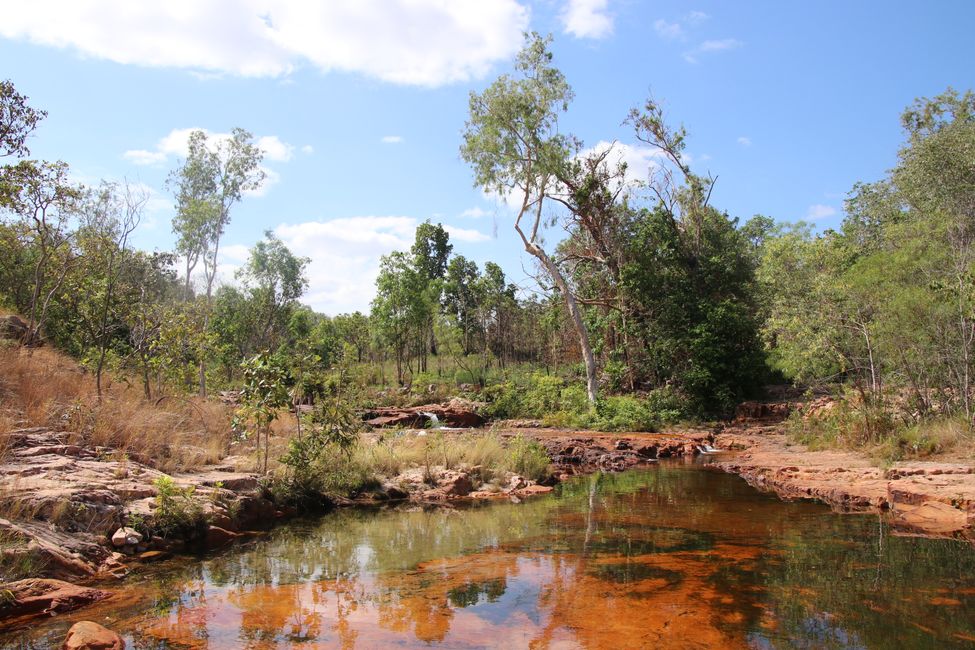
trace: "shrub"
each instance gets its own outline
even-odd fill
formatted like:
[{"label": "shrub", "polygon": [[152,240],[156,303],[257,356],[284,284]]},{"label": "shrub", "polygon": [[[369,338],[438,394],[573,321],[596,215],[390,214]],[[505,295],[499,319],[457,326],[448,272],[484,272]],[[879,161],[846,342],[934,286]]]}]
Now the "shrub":
[{"label": "shrub", "polygon": [[524,413],[521,397],[521,392],[513,382],[506,382],[487,386],[482,392],[483,398],[488,404],[484,411],[486,416],[495,419],[523,417]]},{"label": "shrub", "polygon": [[322,400],[307,418],[308,426],[303,436],[289,439],[287,453],[279,460],[287,468],[285,477],[277,482],[277,487],[271,489],[276,498],[303,503],[320,500],[321,495],[352,496],[373,480],[365,462],[355,454],[361,423],[349,401],[338,395]]},{"label": "shrub", "polygon": [[647,402],[631,396],[611,396],[600,401],[593,417],[589,420],[588,424],[591,428],[608,431],[654,431],[659,427],[660,419]]},{"label": "shrub", "polygon": [[545,479],[549,472],[550,460],[544,447],[536,441],[518,435],[511,439],[508,445],[504,469],[536,481]]},{"label": "shrub", "polygon": [[671,386],[665,386],[649,392],[644,399],[647,408],[656,415],[657,419],[662,423],[675,423],[688,418],[692,415],[688,407],[689,403],[687,397]]},{"label": "shrub", "polygon": [[907,458],[917,458],[930,456],[949,451],[963,442],[970,442],[972,435],[970,425],[964,417],[953,417],[928,420],[900,429],[889,436],[874,449],[874,454],[882,463],[887,464]]},{"label": "shrub", "polygon": [[561,377],[537,373],[533,373],[530,378],[528,388],[523,397],[523,407],[526,415],[533,417],[542,417],[549,413],[562,410],[562,394],[565,383]]},{"label": "shrub", "polygon": [[155,532],[164,537],[174,535],[191,536],[205,526],[207,522],[201,504],[194,496],[195,488],[191,486],[182,489],[169,476],[162,476],[154,481],[153,485],[157,490],[152,523]]}]

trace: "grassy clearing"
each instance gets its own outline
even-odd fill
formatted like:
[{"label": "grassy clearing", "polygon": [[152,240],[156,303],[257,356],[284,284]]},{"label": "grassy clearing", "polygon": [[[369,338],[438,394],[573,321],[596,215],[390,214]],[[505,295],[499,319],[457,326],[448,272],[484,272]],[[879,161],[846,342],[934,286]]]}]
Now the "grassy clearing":
[{"label": "grassy clearing", "polygon": [[[93,377],[74,361],[50,348],[27,350],[14,346],[0,347],[0,431],[6,432],[16,428],[43,427],[75,433],[85,445],[111,447],[131,456],[138,454],[153,460],[161,471],[187,471],[215,462],[227,454],[231,440],[229,423],[231,410],[221,403],[190,397],[165,397],[147,401],[139,388],[123,381],[109,382],[101,400],[97,399]],[[0,438],[0,459],[9,441],[6,435]]]},{"label": "grassy clearing", "polygon": [[383,438],[373,444],[360,445],[357,453],[363,464],[377,475],[394,476],[409,468],[422,467],[426,468],[441,467],[446,469],[465,468],[479,468],[480,478],[486,482],[499,478],[509,471],[534,480],[541,480],[547,477],[550,461],[543,447],[538,443],[518,435],[505,443],[500,436],[492,432],[482,433],[447,434],[434,430],[430,435],[424,436],[403,435]]},{"label": "grassy clearing", "polygon": [[550,471],[550,458],[539,443],[520,436],[505,441],[495,433],[448,434],[434,430],[427,435],[403,434],[385,434],[377,439],[360,438],[351,448],[342,449],[335,445],[327,446],[311,465],[298,474],[277,464],[267,485],[268,492],[279,502],[300,502],[315,499],[316,495],[353,497],[411,469],[423,469],[424,478],[432,485],[440,469],[455,469],[467,471],[480,483],[498,485],[511,473],[537,481],[547,479]]},{"label": "grassy clearing", "polygon": [[841,399],[831,408],[818,413],[806,414],[800,411],[794,412],[787,423],[790,439],[808,446],[811,450],[842,449],[864,451],[883,466],[902,460],[932,458],[950,454],[970,455],[975,434],[970,423],[963,417],[937,417],[909,424],[898,423],[885,411],[865,409],[848,399]]}]

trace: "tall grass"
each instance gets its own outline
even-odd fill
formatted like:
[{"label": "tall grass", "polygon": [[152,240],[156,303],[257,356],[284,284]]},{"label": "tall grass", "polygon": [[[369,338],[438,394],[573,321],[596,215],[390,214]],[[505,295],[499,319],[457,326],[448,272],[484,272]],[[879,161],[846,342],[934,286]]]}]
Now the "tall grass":
[{"label": "tall grass", "polygon": [[[218,460],[227,454],[230,440],[230,408],[218,402],[186,397],[168,397],[146,400],[140,387],[121,381],[108,382],[101,399],[97,396],[93,377],[71,359],[50,348],[26,350],[16,346],[0,347],[0,434],[19,428],[42,427],[70,433],[73,440],[93,447],[109,447],[133,456],[138,455],[151,460],[162,471],[190,470]],[[9,443],[9,435],[0,435],[0,455]]]},{"label": "tall grass", "polygon": [[964,416],[947,416],[923,419],[909,424],[895,420],[890,413],[880,408],[867,409],[854,399],[842,397],[829,408],[809,413],[802,410],[795,410],[787,422],[788,431],[792,439],[814,450],[835,448],[859,450],[868,453],[883,466],[901,460],[926,458],[952,452],[971,458],[975,432]]},{"label": "tall grass", "polygon": [[406,435],[382,439],[372,444],[366,443],[359,446],[356,452],[360,462],[374,473],[383,476],[394,476],[408,469],[419,467],[425,468],[440,467],[447,469],[463,468],[467,469],[478,468],[479,478],[486,482],[501,477],[507,472],[513,472],[534,480],[541,480],[547,477],[550,461],[544,448],[537,442],[517,436],[506,443],[494,432],[455,434],[447,435],[442,432],[435,432],[425,436]]}]

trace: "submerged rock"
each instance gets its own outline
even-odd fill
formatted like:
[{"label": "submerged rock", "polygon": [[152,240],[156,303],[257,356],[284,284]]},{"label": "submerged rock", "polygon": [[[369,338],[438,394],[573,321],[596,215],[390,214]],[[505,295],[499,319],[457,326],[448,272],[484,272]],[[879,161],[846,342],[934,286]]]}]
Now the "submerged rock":
[{"label": "submerged rock", "polygon": [[124,650],[125,644],[119,635],[95,622],[87,621],[82,621],[73,625],[69,630],[64,642],[61,646],[62,650]]},{"label": "submerged rock", "polygon": [[212,525],[207,528],[206,537],[206,544],[207,548],[216,548],[224,546],[236,540],[241,534],[233,532]]}]

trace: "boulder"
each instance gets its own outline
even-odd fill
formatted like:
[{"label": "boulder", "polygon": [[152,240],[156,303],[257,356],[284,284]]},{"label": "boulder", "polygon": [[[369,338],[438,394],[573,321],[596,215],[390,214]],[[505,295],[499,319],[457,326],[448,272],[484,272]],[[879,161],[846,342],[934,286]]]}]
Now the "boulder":
[{"label": "boulder", "polygon": [[206,544],[207,548],[216,548],[227,545],[232,542],[241,535],[216,526],[208,526],[206,534]]},{"label": "boulder", "polygon": [[472,428],[484,425],[484,419],[473,410],[476,404],[455,399],[445,404],[430,404],[413,407],[400,408],[396,407],[377,408],[363,413],[363,418],[371,427],[402,427],[419,428],[425,426],[432,420],[431,415],[436,417],[440,424],[444,426],[463,428]]},{"label": "boulder", "polygon": [[554,487],[535,484],[533,484],[520,489],[516,492],[520,495],[525,496],[529,496],[549,493],[553,491]]},{"label": "boulder", "polygon": [[9,340],[22,341],[27,333],[28,324],[16,315],[9,315],[4,317],[0,317],[0,338]]},{"label": "boulder", "polygon": [[735,417],[735,421],[739,423],[750,422],[779,422],[788,418],[792,410],[792,405],[787,402],[771,402],[747,401],[737,405]]},{"label": "boulder", "polygon": [[473,485],[469,476],[465,473],[451,470],[446,470],[438,481],[438,486],[443,493],[448,496],[466,496],[472,491]]},{"label": "boulder", "polygon": [[94,622],[88,621],[81,621],[71,627],[62,645],[62,650],[124,650],[126,643],[114,632]]},{"label": "boulder", "polygon": [[112,544],[116,547],[122,547],[128,545],[137,545],[141,543],[143,539],[143,535],[134,529],[129,527],[121,527],[111,537]]},{"label": "boulder", "polygon": [[387,483],[382,486],[382,489],[387,499],[392,500],[401,500],[409,497],[409,492],[396,484],[391,483]]}]

